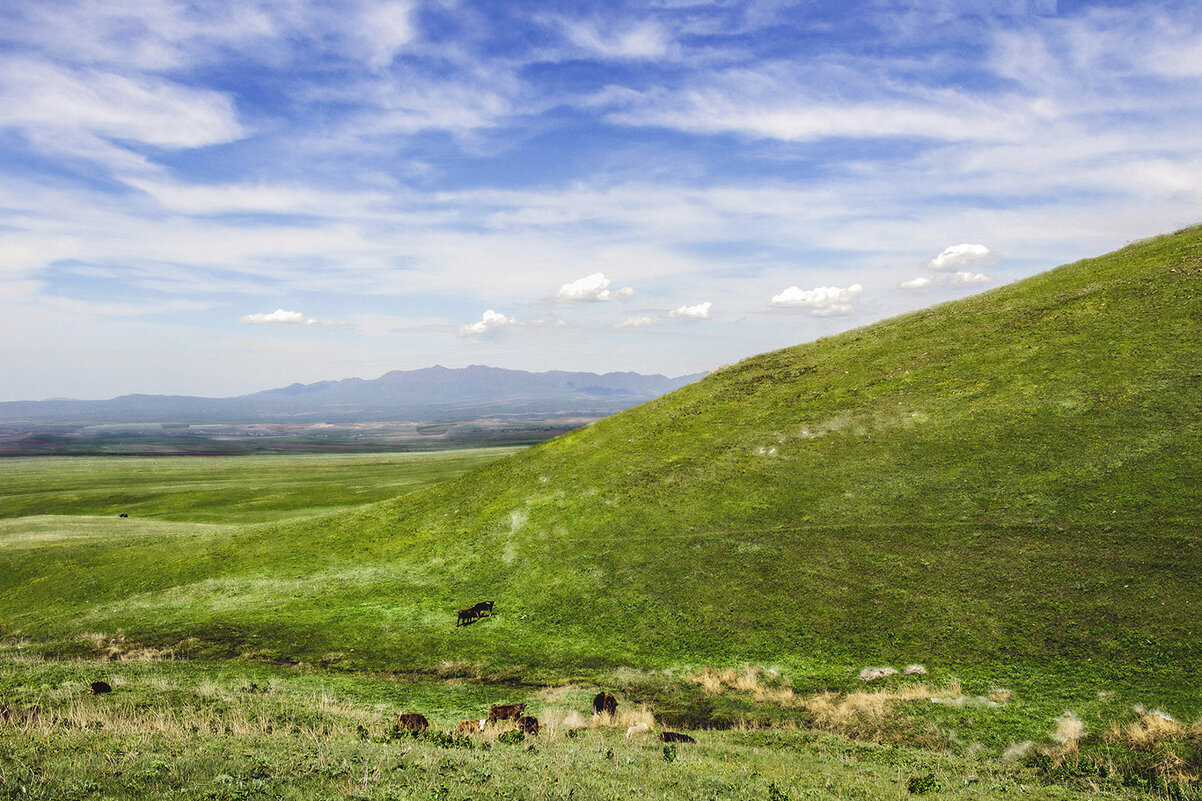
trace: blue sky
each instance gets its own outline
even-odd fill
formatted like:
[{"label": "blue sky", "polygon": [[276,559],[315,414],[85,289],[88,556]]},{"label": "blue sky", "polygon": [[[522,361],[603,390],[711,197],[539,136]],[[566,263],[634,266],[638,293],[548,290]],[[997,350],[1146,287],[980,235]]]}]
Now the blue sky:
[{"label": "blue sky", "polygon": [[0,34],[0,400],[112,396],[131,392],[228,395],[281,385],[441,364],[682,374],[702,370],[1007,282],[1202,219],[1202,5],[1192,0],[1153,3],[1034,0],[532,2],[225,0],[7,0]]}]

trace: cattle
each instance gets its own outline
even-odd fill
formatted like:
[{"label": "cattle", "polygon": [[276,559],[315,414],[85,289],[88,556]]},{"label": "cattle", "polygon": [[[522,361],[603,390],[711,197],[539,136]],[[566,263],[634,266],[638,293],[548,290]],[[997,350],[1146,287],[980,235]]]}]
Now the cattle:
[{"label": "cattle", "polygon": [[617,703],[616,697],[603,691],[597,694],[593,700],[593,708],[595,714],[605,713],[611,716],[616,715]]},{"label": "cattle", "polygon": [[521,716],[516,721],[518,729],[524,734],[535,735],[539,735],[539,721],[534,716]]},{"label": "cattle", "polygon": [[669,731],[664,731],[660,733],[659,738],[662,742],[669,743],[695,743],[696,741],[688,735],[681,733]]},{"label": "cattle", "polygon": [[457,730],[460,734],[467,735],[483,732],[485,727],[486,721],[485,719],[476,720],[472,719],[466,719],[459,722],[457,726]]},{"label": "cattle", "polygon": [[108,693],[112,691],[112,687],[107,683],[103,681],[96,681],[91,683],[89,693],[91,694],[98,695]]},{"label": "cattle", "polygon": [[491,707],[488,718],[488,722],[492,723],[505,720],[517,720],[524,715],[526,704],[521,702],[520,704],[502,705],[495,705]]},{"label": "cattle", "polygon": [[126,513],[120,513],[119,516],[119,518],[128,518],[128,514]]},{"label": "cattle", "polygon": [[479,616],[473,609],[469,608],[470,609],[462,609],[458,611],[458,619],[456,625],[456,627],[469,625],[477,620]]},{"label": "cattle", "polygon": [[486,615],[484,614],[492,615],[495,602],[491,600],[474,604],[470,609],[479,617]]},{"label": "cattle", "polygon": [[405,731],[418,732],[423,731],[427,728],[429,724],[425,716],[419,713],[401,713],[396,716],[395,729],[399,731]]}]

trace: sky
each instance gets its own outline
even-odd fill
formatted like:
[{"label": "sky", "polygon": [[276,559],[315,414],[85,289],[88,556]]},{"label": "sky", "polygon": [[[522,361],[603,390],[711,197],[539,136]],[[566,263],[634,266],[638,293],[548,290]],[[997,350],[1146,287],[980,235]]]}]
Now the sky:
[{"label": "sky", "polygon": [[760,0],[605,2],[402,0],[4,0],[0,23],[0,400],[111,397],[129,393],[231,395],[291,384],[439,365],[683,374],[697,372],[1000,285],[1202,220],[1202,3],[1071,0]]}]

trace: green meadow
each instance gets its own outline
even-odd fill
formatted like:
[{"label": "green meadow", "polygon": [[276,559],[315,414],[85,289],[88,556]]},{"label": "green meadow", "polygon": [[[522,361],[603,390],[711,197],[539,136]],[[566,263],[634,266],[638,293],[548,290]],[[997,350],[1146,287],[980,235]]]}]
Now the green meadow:
[{"label": "green meadow", "polygon": [[50,515],[116,516],[124,512],[132,519],[231,524],[263,522],[345,509],[393,497],[443,481],[518,450],[514,448],[483,448],[440,452],[410,453],[136,457],[19,457],[0,460],[0,519]]},{"label": "green meadow", "polygon": [[[529,449],[410,456],[262,457],[203,460],[20,460],[0,464],[0,632],[4,645],[3,703],[25,717],[0,729],[0,785],[13,795],[103,797],[619,798],[877,798],[933,792],[952,797],[1202,797],[1202,522],[1202,229],[1193,228],[1063,267],[1006,287],[725,367],[683,390]],[[693,733],[699,742],[670,750],[654,739],[626,741],[624,726],[592,718],[589,700],[600,686],[619,695],[624,713]],[[498,730],[460,740],[451,735],[458,719],[483,717],[490,703],[526,701],[548,728],[518,744]],[[388,732],[393,715],[421,710],[442,734],[410,739]],[[455,611],[491,598],[496,614],[457,628]],[[926,672],[860,681],[861,669],[914,665]],[[114,679],[112,696],[85,696],[91,676]]]}]

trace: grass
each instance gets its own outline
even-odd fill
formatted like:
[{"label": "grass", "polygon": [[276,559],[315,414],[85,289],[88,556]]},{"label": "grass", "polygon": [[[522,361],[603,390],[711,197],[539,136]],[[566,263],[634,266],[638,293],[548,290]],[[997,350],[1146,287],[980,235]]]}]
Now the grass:
[{"label": "grass", "polygon": [[350,508],[419,490],[515,452],[518,448],[485,448],[427,453],[264,455],[184,457],[25,457],[0,459],[0,519],[42,515],[77,515],[114,516],[126,512],[131,518],[216,523],[254,523]]},{"label": "grass", "polygon": [[[847,733],[882,745],[922,745],[966,759],[1024,752],[1032,770],[1074,784],[1134,776],[1151,792],[1179,758],[1185,777],[1197,762],[1195,723],[1202,715],[1196,665],[1201,664],[1202,486],[1202,306],[1195,301],[1202,270],[1202,229],[1189,229],[970,298],[729,366],[676,393],[416,492],[345,510],[347,476],[324,514],[312,514],[322,481],[288,492],[253,525],[203,525],[244,515],[233,484],[193,507],[191,488],[143,486],[146,513],[129,518],[48,518],[46,506],[20,507],[0,531],[0,634],[33,655],[91,659],[105,652],[89,634],[123,632],[127,650],[155,649],[196,660],[298,663],[348,677],[386,673],[507,693],[561,685],[612,686],[668,724],[732,729],[731,748],[799,726],[809,738]],[[1163,710],[1187,727],[1150,751],[1102,734],[1138,722],[1136,706]],[[925,677],[893,676],[865,686],[856,678],[863,667],[926,664]],[[496,615],[457,629],[455,611],[486,598],[497,600]],[[71,489],[50,479],[40,503],[71,511]],[[1081,737],[1053,739],[1069,712],[1081,723]],[[904,792],[911,777],[894,776],[873,791]],[[782,792],[820,789],[773,776]],[[695,794],[717,793],[710,785],[679,784]],[[293,520],[289,502],[307,512]]]},{"label": "grass", "polygon": [[[588,718],[591,687],[569,685],[536,692],[418,678],[346,676],[295,666],[140,660],[106,663],[86,661],[48,662],[14,653],[9,646],[0,690],[10,710],[38,709],[37,719],[0,722],[0,792],[6,797],[35,799],[146,798],[201,799],[463,799],[483,797],[525,799],[613,799],[637,796],[661,799],[908,798],[910,782],[932,775],[942,798],[969,799],[1015,795],[1036,799],[1100,797],[1090,787],[1049,785],[1036,765],[943,754],[889,743],[857,742],[820,731],[751,728],[695,733],[698,744],[664,747],[653,735],[626,739],[624,728],[638,713],[614,722]],[[539,735],[513,742],[498,729],[468,737],[454,733],[456,719],[479,716],[488,703],[524,698],[544,725]],[[426,736],[410,737],[392,731],[396,712],[425,709],[434,727]],[[1101,783],[1104,798],[1136,798],[1140,793],[1116,780]],[[87,684],[98,677],[110,682],[115,691],[101,697],[86,694]]]}]

